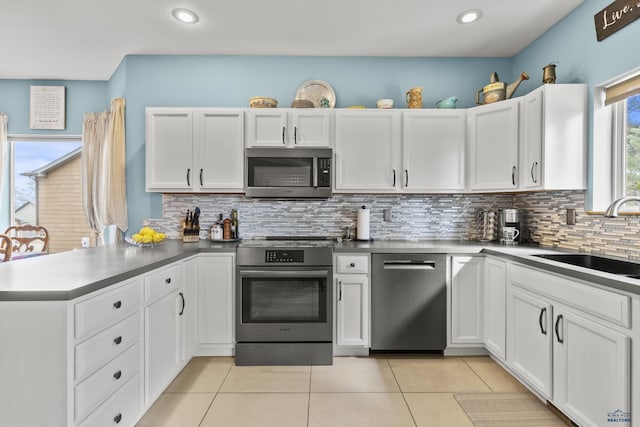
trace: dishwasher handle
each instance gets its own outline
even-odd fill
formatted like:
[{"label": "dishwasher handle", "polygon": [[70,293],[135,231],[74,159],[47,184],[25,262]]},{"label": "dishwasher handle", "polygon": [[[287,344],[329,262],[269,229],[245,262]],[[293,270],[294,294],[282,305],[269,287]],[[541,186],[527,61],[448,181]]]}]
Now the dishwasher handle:
[{"label": "dishwasher handle", "polygon": [[383,269],[388,270],[435,270],[436,261],[422,260],[385,260],[384,262]]}]

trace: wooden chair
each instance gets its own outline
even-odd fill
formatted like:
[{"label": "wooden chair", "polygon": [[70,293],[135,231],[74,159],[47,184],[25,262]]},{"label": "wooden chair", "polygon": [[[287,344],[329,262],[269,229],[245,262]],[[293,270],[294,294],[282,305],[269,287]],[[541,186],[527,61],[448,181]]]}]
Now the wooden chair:
[{"label": "wooden chair", "polygon": [[0,262],[6,262],[10,260],[12,252],[12,241],[10,237],[4,234],[0,234]]},{"label": "wooden chair", "polygon": [[36,226],[29,224],[23,224],[25,225],[11,226],[6,229],[5,234],[10,237],[13,243],[12,252],[17,253],[38,253],[36,252],[48,253],[49,245],[49,234],[47,229],[42,226]]}]

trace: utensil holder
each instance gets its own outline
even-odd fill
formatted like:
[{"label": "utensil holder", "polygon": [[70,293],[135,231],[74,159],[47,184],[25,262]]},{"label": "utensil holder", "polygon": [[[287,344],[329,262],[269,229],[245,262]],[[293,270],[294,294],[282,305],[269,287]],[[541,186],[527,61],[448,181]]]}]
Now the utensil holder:
[{"label": "utensil holder", "polygon": [[183,235],[182,240],[186,243],[199,242],[200,238],[199,233],[200,235],[200,229],[199,227],[197,228],[189,228],[191,229],[184,228],[183,231]]}]

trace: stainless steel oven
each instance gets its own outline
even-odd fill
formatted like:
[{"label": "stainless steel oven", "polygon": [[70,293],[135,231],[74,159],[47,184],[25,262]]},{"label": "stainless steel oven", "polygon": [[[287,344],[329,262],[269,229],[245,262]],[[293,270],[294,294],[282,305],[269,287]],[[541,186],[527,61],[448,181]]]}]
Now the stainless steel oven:
[{"label": "stainless steel oven", "polygon": [[270,243],[265,246],[257,246],[243,243],[237,250],[236,323],[236,365],[303,365],[332,363],[332,249],[328,247],[306,247],[299,244],[282,246]]},{"label": "stainless steel oven", "polygon": [[332,193],[332,148],[246,148],[246,165],[245,192],[248,197],[281,198],[329,198]]}]

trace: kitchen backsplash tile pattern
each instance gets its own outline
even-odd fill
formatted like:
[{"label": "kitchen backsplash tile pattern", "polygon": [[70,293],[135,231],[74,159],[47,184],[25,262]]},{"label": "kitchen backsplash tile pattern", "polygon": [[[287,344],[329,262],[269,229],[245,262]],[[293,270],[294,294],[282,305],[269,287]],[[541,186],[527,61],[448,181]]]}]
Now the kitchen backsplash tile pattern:
[{"label": "kitchen backsplash tile pattern", "polygon": [[[486,208],[509,207],[513,200],[513,195],[370,195],[345,195],[338,194],[327,200],[278,200],[250,199],[240,195],[200,195],[164,194],[163,199],[163,218],[147,220],[145,223],[166,231],[169,238],[180,238],[180,222],[187,210],[198,206],[201,210],[201,237],[205,238],[207,231],[222,212],[227,218],[233,208],[239,211],[239,229],[242,238],[271,235],[284,235],[341,236],[345,226],[356,226],[357,209],[364,205],[371,209],[371,237],[377,240],[400,239],[422,240],[427,239],[449,240],[470,239],[477,238],[475,215],[479,209]],[[391,209],[391,222],[383,221],[383,209]]]},{"label": "kitchen backsplash tile pattern", "polygon": [[[606,218],[601,215],[587,215],[584,210],[585,202],[585,193],[580,191],[557,191],[555,192],[523,193],[514,196],[514,206],[527,212],[525,222],[533,240],[545,245],[591,253],[615,256],[636,260],[640,259],[640,216],[622,216],[615,218]],[[566,225],[566,212],[568,208],[576,208],[576,225]]]},{"label": "kitchen backsplash tile pattern", "polygon": [[[473,240],[478,238],[475,216],[479,209],[488,208],[496,210],[506,207],[516,207],[524,210],[524,235],[544,245],[640,260],[640,217],[605,218],[600,215],[588,215],[584,212],[585,194],[581,191],[556,191],[550,192],[507,194],[400,195],[358,195],[338,194],[327,200],[306,200],[302,201],[249,199],[241,195],[201,195],[167,194],[163,195],[163,218],[146,220],[145,223],[166,231],[169,238],[180,238],[180,222],[187,210],[198,206],[202,210],[201,225],[201,238],[207,238],[209,229],[220,212],[227,217],[232,209],[238,209],[241,238],[270,235],[291,235],[340,236],[347,225],[356,226],[356,210],[363,205],[371,208],[371,236],[376,240],[395,239],[422,240],[426,239],[449,240]],[[566,225],[566,212],[568,208],[576,208],[576,225]],[[392,219],[389,223],[383,220],[383,209],[391,209]]]}]

